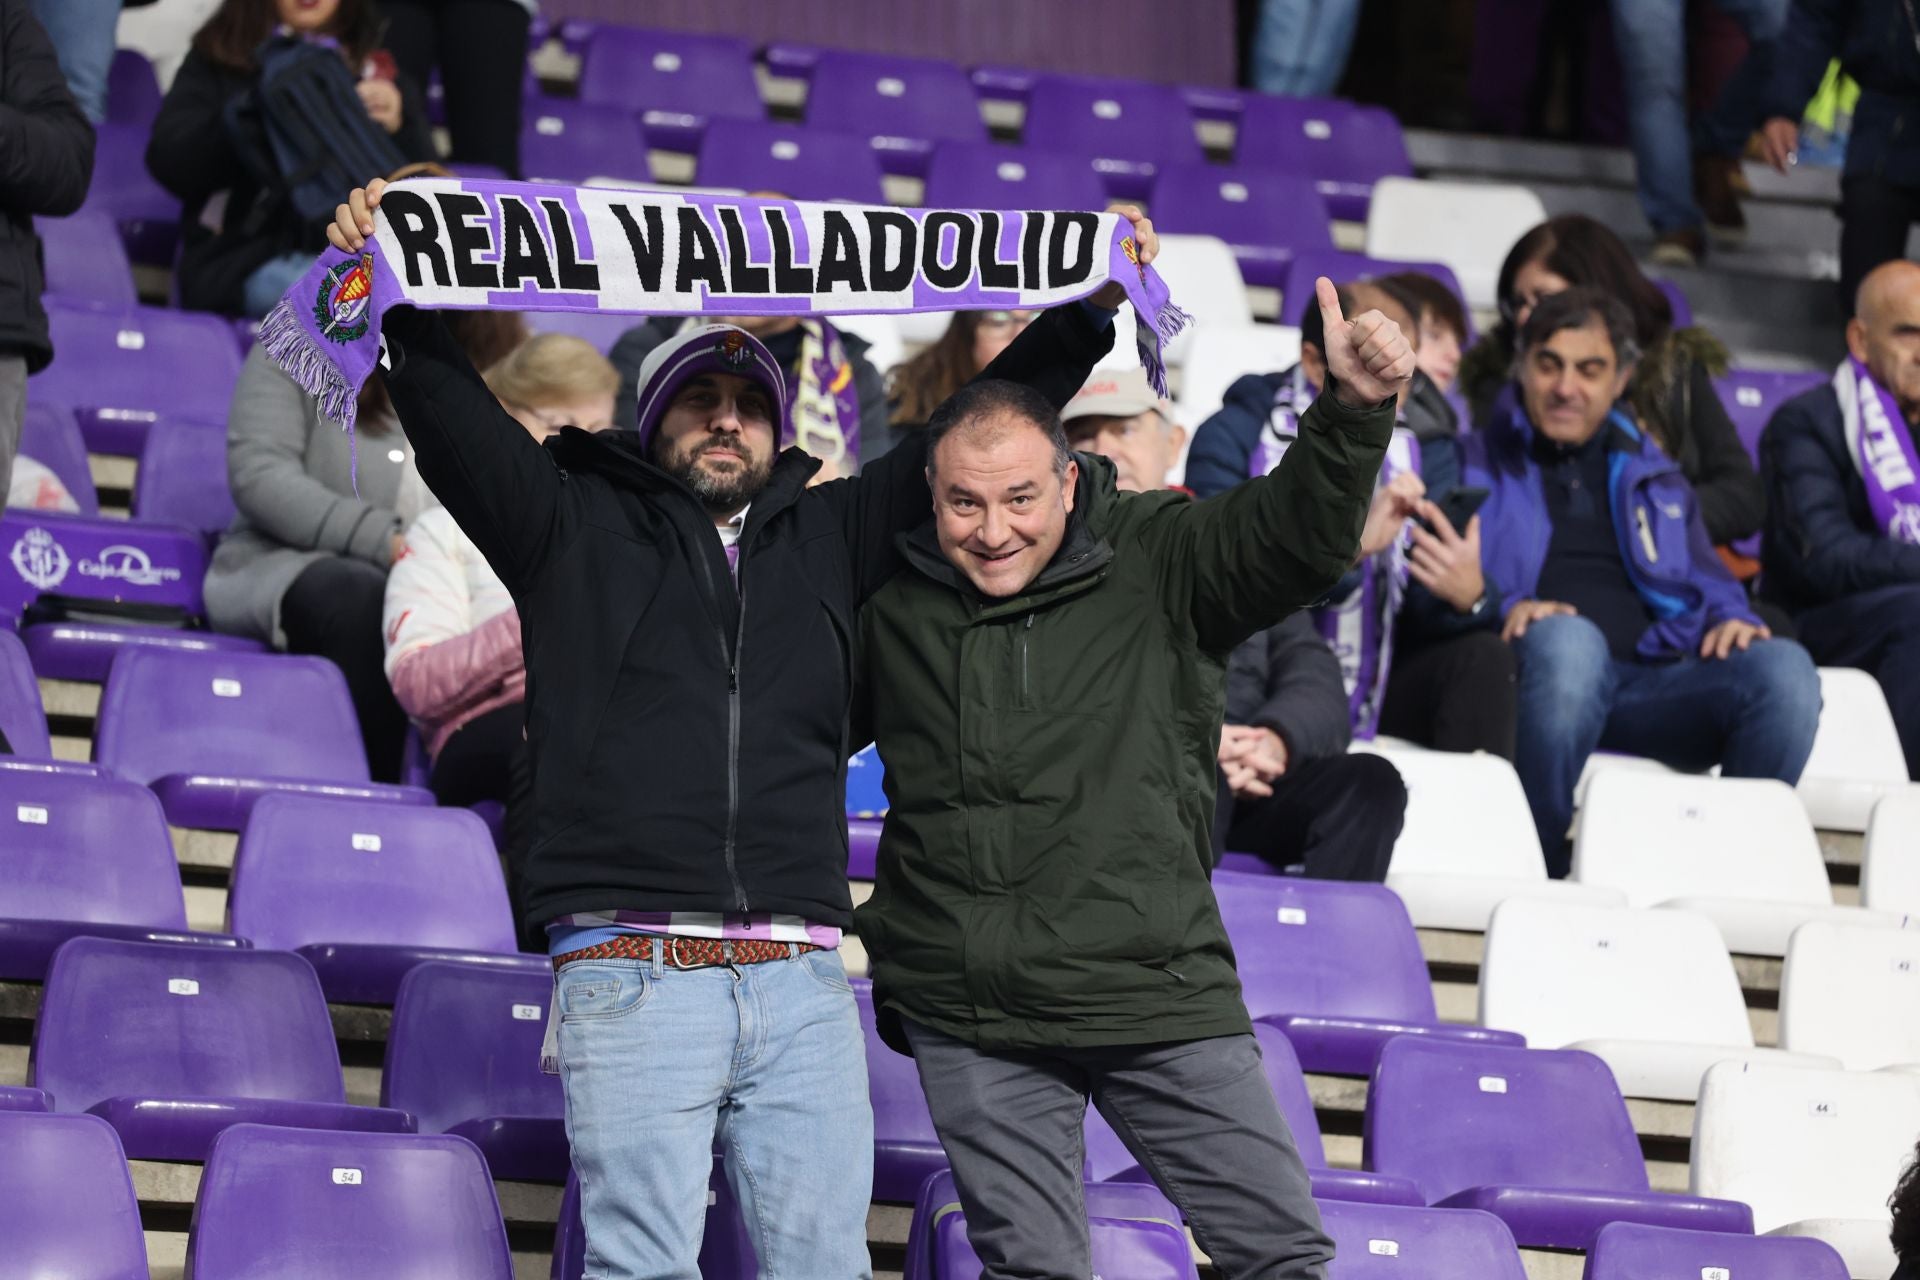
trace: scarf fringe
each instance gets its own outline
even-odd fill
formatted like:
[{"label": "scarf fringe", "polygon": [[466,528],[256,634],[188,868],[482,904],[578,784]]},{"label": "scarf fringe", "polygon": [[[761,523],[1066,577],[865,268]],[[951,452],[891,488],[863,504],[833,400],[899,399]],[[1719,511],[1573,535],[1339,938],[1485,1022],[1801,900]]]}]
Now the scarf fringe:
[{"label": "scarf fringe", "polygon": [[1192,317],[1169,299],[1158,307],[1151,319],[1153,324],[1136,324],[1137,350],[1150,384],[1156,393],[1164,399],[1169,397],[1168,375],[1163,353],[1164,345],[1183,332],[1192,321]]},{"label": "scarf fringe", "polygon": [[263,319],[258,338],[269,358],[309,395],[314,396],[323,417],[339,421],[349,437],[350,461],[350,482],[354,495],[358,499],[357,436],[355,429],[359,389],[343,376],[327,352],[307,331],[285,297]]}]

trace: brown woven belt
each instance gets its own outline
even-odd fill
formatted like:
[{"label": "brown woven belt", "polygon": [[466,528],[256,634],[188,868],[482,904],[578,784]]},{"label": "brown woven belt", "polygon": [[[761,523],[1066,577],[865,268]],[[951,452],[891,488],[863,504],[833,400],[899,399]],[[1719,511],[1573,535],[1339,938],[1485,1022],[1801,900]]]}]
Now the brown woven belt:
[{"label": "brown woven belt", "polygon": [[662,937],[636,933],[621,935],[605,943],[555,956],[551,961],[555,970],[575,961],[618,959],[652,961],[658,943],[662,965],[669,968],[694,969],[727,965],[750,965],[780,960],[822,949],[815,944],[749,940],[704,939],[674,936]]}]

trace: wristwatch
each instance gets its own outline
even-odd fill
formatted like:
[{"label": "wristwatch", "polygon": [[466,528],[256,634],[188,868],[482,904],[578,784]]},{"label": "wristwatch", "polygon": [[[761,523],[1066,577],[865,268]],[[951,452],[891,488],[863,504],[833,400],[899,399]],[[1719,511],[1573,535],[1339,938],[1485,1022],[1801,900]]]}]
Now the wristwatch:
[{"label": "wristwatch", "polygon": [[1484,589],[1480,595],[1464,612],[1471,616],[1478,616],[1487,608],[1490,602],[1490,594]]}]

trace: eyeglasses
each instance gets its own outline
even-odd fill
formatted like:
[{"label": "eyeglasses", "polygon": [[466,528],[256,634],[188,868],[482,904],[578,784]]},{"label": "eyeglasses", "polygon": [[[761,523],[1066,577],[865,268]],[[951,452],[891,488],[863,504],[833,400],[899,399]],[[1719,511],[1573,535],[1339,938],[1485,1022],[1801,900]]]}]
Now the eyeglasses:
[{"label": "eyeglasses", "polygon": [[980,313],[979,325],[981,328],[1002,331],[1009,329],[1022,330],[1032,322],[1035,313],[1028,311],[993,310]]}]

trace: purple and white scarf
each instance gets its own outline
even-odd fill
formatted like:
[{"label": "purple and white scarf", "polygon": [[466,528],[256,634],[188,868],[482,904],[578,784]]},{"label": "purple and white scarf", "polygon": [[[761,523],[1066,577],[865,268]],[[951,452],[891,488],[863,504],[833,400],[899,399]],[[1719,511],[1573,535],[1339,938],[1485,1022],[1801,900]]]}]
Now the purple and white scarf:
[{"label": "purple and white scarf", "polygon": [[1910,544],[1920,544],[1920,455],[1916,455],[1913,437],[1895,400],[1873,377],[1867,367],[1850,355],[1837,369],[1832,382],[1838,396],[1848,448],[1863,481],[1871,513],[1887,537]]},{"label": "purple and white scarf", "polygon": [[687,193],[625,191],[498,181],[422,178],[387,187],[369,243],[356,255],[329,249],[268,315],[260,333],[267,352],[332,417],[352,429],[357,393],[380,358],[380,317],[394,304],[449,309],[582,310],[640,315],[821,315],[1044,308],[1087,296],[1112,280],[1121,283],[1136,310],[1139,354],[1156,389],[1166,394],[1161,346],[1189,322],[1152,268],[1140,264],[1130,222],[1116,213],[900,209]]}]

